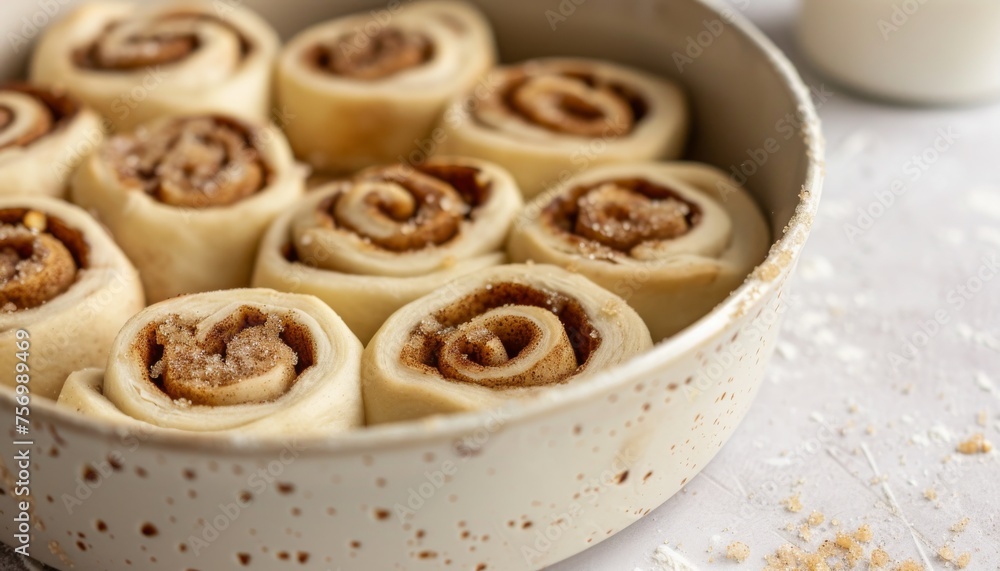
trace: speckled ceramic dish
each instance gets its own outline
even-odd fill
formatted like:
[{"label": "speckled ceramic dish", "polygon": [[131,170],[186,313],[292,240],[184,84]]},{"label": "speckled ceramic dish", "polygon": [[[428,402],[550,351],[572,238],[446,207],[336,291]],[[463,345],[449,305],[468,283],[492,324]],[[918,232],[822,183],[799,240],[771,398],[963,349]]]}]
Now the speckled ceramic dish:
[{"label": "speckled ceramic dish", "polygon": [[[777,230],[770,256],[726,302],[674,339],[590,382],[553,389],[543,399],[484,414],[467,414],[375,428],[324,440],[260,440],[120,432],[37,400],[32,402],[30,446],[13,446],[13,392],[0,386],[4,438],[0,444],[0,530],[3,542],[14,543],[18,471],[15,450],[30,448],[31,555],[59,569],[227,570],[324,569],[358,570],[427,569],[494,570],[538,569],[592,546],[637,520],[675,493],[712,459],[739,424],[759,388],[782,318],[782,293],[809,232],[819,196],[823,168],[818,123],[805,86],[782,54],[738,14],[722,14],[699,0],[600,0],[553,2],[479,0],[495,26],[505,60],[545,55],[586,55],[611,59],[674,77],[691,93],[695,132],[688,157],[740,173]],[[286,35],[312,23],[345,12],[385,7],[378,2],[249,1]],[[0,7],[5,36],[42,12],[41,3],[17,0]],[[4,72],[14,74],[22,62],[5,49]]]}]

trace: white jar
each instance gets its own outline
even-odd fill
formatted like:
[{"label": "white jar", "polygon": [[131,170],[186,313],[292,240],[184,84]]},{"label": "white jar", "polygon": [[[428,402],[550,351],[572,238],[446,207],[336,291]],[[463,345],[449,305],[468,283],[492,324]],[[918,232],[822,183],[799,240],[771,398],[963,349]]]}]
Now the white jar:
[{"label": "white jar", "polygon": [[804,51],[818,69],[844,85],[877,97],[919,104],[953,104],[977,102],[1000,96],[1000,0],[804,0],[800,17],[798,33]]}]

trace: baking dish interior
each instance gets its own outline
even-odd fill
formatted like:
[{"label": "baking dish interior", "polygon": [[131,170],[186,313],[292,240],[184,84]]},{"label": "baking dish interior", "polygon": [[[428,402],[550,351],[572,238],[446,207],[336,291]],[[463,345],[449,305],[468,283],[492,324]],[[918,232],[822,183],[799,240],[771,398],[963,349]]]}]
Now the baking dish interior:
[{"label": "baking dish interior", "polygon": [[[737,308],[745,307],[788,273],[808,231],[820,192],[822,142],[808,92],[789,63],[771,43],[730,8],[721,14],[702,1],[598,0],[540,4],[532,1],[474,0],[492,20],[504,62],[544,56],[584,56],[612,60],[670,77],[682,84],[689,94],[693,113],[692,135],[686,159],[708,162],[728,172],[748,174],[745,185],[759,203],[769,221],[776,241],[766,263],[775,271],[752,278],[711,313],[669,341],[623,365],[578,385],[556,388],[538,400],[511,404],[505,412],[509,418],[539,414],[606,390],[619,381],[669,366],[671,359],[693,349],[724,327]],[[486,415],[471,413],[408,423],[375,427],[318,441],[309,446],[309,452],[395,446],[416,440],[444,438],[481,424]],[[216,0],[220,3],[244,4],[270,20],[285,38],[313,23],[342,14],[385,9],[396,4],[383,1],[262,0]],[[282,443],[223,436],[155,434],[148,437],[165,445],[233,452],[278,449]],[[22,33],[24,18],[30,19],[40,11],[35,2],[8,2],[0,7],[0,31]],[[111,434],[115,429],[54,407],[53,403],[37,399],[31,404],[50,417],[83,430]],[[7,48],[0,60],[0,73],[5,80],[23,73],[30,48],[23,46]],[[12,390],[0,386],[0,406],[13,405]]]}]

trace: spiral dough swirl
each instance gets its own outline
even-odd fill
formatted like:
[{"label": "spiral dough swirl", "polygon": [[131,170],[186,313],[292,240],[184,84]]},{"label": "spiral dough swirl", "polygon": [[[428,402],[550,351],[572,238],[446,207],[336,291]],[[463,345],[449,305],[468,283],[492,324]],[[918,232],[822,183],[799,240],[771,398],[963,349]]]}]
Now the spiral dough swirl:
[{"label": "spiral dough swirl", "polygon": [[117,166],[119,175],[126,184],[137,187],[164,204],[177,207],[200,208],[230,205],[246,198],[261,190],[268,184],[269,169],[255,143],[257,136],[253,128],[233,119],[220,116],[205,116],[179,119],[161,124],[150,130],[140,131],[133,135],[115,137],[106,148],[105,155],[108,161]]}]

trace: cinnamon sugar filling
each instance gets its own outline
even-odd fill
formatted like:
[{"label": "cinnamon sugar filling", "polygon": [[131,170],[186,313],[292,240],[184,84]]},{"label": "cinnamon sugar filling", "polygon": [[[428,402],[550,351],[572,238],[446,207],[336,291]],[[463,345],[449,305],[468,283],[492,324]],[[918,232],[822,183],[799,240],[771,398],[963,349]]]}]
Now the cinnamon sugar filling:
[{"label": "cinnamon sugar filling", "polygon": [[510,388],[559,384],[582,370],[602,340],[580,303],[565,295],[519,283],[502,282],[487,285],[429,316],[414,328],[401,352],[401,361],[408,366],[430,373],[435,373],[450,381],[472,383],[493,388]]},{"label": "cinnamon sugar filling", "polygon": [[39,88],[28,84],[15,82],[0,85],[0,92],[6,91],[19,93],[30,97],[37,101],[41,110],[35,117],[31,117],[32,121],[27,128],[11,137],[5,136],[4,130],[13,126],[17,118],[13,109],[0,104],[0,150],[12,147],[27,146],[49,133],[63,126],[79,113],[80,107],[76,101],[67,95]]},{"label": "cinnamon sugar filling", "polygon": [[703,211],[697,204],[686,200],[676,191],[641,178],[624,178],[604,181],[576,187],[552,200],[541,212],[542,222],[575,245],[584,249],[598,258],[606,258],[617,253],[628,253],[637,246],[645,242],[670,240],[683,236],[700,223]]},{"label": "cinnamon sugar filling", "polygon": [[160,15],[153,23],[151,30],[139,30],[126,35],[117,42],[109,38],[120,39],[116,37],[120,27],[128,25],[128,21],[111,22],[90,44],[74,49],[73,60],[78,67],[100,71],[135,71],[151,66],[172,64],[183,60],[201,48],[201,39],[194,28],[200,23],[211,23],[227,29],[237,37],[240,45],[240,56],[245,59],[252,50],[252,44],[240,30],[225,20],[205,13],[191,12],[177,12]]},{"label": "cinnamon sugar filling", "polygon": [[648,115],[648,105],[641,95],[625,85],[604,79],[583,71],[568,71],[531,75],[523,70],[514,70],[499,91],[499,103],[509,112],[528,122],[554,132],[591,138],[606,137],[611,138],[627,135]]},{"label": "cinnamon sugar filling", "polygon": [[480,169],[455,165],[429,165],[417,169],[401,166],[390,166],[357,176],[343,192],[334,195],[320,204],[317,211],[321,225],[331,228],[343,228],[356,234],[379,248],[395,252],[417,251],[429,247],[442,245],[457,237],[462,222],[472,217],[476,209],[489,198],[491,184],[480,177]]},{"label": "cinnamon sugar filling", "polygon": [[313,339],[307,328],[288,316],[268,313],[251,306],[244,306],[213,323],[172,315],[160,321],[148,324],[133,344],[134,355],[144,366],[148,380],[172,399],[197,405],[218,406],[268,402],[278,399],[290,390],[301,374],[314,364],[315,354]]},{"label": "cinnamon sugar filling", "polygon": [[143,131],[113,138],[104,151],[106,160],[115,165],[119,177],[125,185],[140,189],[162,203],[175,207],[200,208],[228,206],[249,197],[263,189],[269,183],[270,171],[256,144],[260,136],[252,127],[235,120],[220,116],[204,116],[170,121],[154,131]]},{"label": "cinnamon sugar filling", "polygon": [[385,27],[372,37],[361,31],[344,34],[327,44],[319,44],[307,51],[306,58],[308,63],[323,72],[342,77],[364,81],[373,81],[386,78],[410,69],[424,65],[434,57],[434,45],[430,39],[422,34],[394,27]]},{"label": "cinnamon sugar filling", "polygon": [[54,299],[69,289],[76,280],[78,271],[86,267],[89,248],[81,232],[70,227],[61,220],[37,211],[21,208],[0,209],[0,311],[7,313],[39,307]]}]

